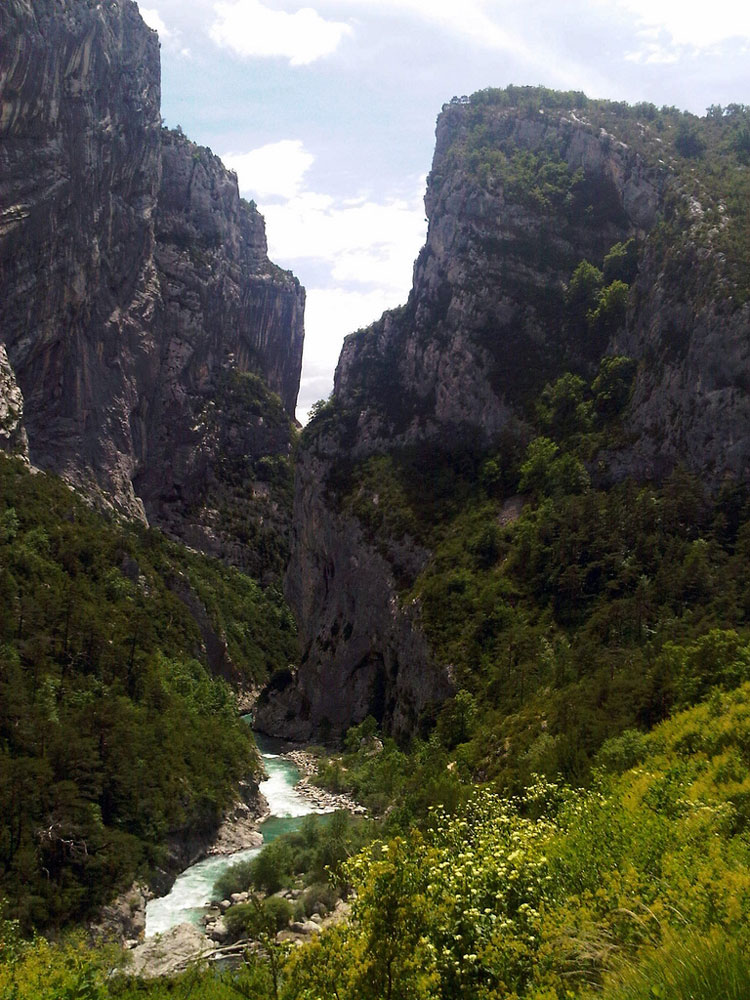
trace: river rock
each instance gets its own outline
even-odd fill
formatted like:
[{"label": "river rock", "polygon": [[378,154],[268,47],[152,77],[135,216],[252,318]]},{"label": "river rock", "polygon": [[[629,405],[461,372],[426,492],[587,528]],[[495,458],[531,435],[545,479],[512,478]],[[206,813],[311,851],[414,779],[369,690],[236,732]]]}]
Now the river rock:
[{"label": "river rock", "polygon": [[226,912],[230,908],[232,904],[229,899],[225,899],[219,902],[218,907],[222,914]]},{"label": "river rock", "polygon": [[141,940],[145,932],[146,918],[146,903],[154,896],[146,886],[136,882],[130,888],[101,910],[96,923],[92,924],[90,930],[95,939],[116,940]]},{"label": "river rock", "polygon": [[130,963],[129,970],[135,975],[144,978],[151,978],[174,975],[183,970],[189,964],[199,961],[213,949],[212,944],[197,927],[191,924],[183,923],[160,935],[148,939],[130,952]]},{"label": "river rock", "polygon": [[224,919],[220,917],[211,927],[207,927],[207,934],[215,941],[221,944],[226,942],[229,936],[229,930]]},{"label": "river rock", "polygon": [[321,929],[319,925],[311,920],[307,920],[305,921],[295,921],[290,924],[288,930],[293,934],[300,934],[309,935],[319,933]]}]

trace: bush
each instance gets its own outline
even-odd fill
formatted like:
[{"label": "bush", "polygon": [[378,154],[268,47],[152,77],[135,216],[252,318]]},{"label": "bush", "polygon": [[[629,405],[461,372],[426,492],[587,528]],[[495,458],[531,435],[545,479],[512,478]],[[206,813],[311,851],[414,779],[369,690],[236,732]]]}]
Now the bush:
[{"label": "bush", "polygon": [[609,419],[620,413],[630,400],[638,362],[630,358],[622,356],[606,357],[601,360],[599,372],[592,384],[592,391],[594,395],[594,408],[601,419]]},{"label": "bush", "polygon": [[272,937],[288,925],[293,915],[293,907],[287,899],[277,896],[272,896],[265,899],[252,899],[246,903],[237,904],[226,911],[225,920],[231,939],[236,940],[243,938],[256,938],[266,935]]},{"label": "bush", "polygon": [[289,923],[292,918],[293,912],[292,904],[285,897],[273,896],[264,900],[262,905],[264,918],[277,932],[285,928]]},{"label": "bush", "polygon": [[253,858],[235,864],[228,868],[217,880],[214,885],[213,896],[216,900],[228,899],[234,893],[246,891],[252,883],[252,872]]},{"label": "bush", "polygon": [[306,889],[302,896],[298,899],[295,908],[295,916],[299,919],[306,919],[316,913],[324,916],[333,910],[340,896],[339,892],[329,883],[315,883]]},{"label": "bush", "polygon": [[291,847],[286,838],[278,838],[267,845],[262,849],[259,855],[250,862],[250,874],[251,884],[256,888],[271,894],[276,892],[291,881],[294,869],[294,860]]},{"label": "bush", "polygon": [[637,272],[637,248],[635,240],[631,239],[625,243],[618,243],[613,246],[605,257],[603,265],[603,279],[605,284],[609,284],[616,280],[621,281],[629,285],[633,282]]}]

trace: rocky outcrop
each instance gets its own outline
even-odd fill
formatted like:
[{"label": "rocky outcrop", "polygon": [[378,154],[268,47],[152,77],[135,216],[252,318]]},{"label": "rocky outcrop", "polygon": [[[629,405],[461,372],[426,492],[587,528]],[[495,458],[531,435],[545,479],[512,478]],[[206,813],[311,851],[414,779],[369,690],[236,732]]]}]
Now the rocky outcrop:
[{"label": "rocky outcrop", "polygon": [[163,934],[147,939],[129,952],[128,973],[143,979],[174,976],[191,966],[197,966],[207,961],[215,947],[199,928],[191,924],[183,923],[172,928]]},{"label": "rocky outcrop", "polygon": [[2,336],[26,402],[26,423],[33,463],[59,472],[77,484],[104,493],[131,514],[143,513],[130,485],[136,462],[129,416],[139,401],[138,369],[147,367],[156,347],[150,325],[159,285],[153,261],[153,217],[160,180],[160,75],[158,39],[142,22],[134,2],[94,6],[67,0],[63,3],[10,0],[0,11],[3,46],[0,61],[0,203],[4,206],[0,234],[0,282],[4,302]]},{"label": "rocky outcrop", "polygon": [[[612,350],[639,359],[639,372],[627,420],[630,439],[628,446],[608,458],[611,474],[618,478],[629,475],[641,480],[665,478],[678,464],[697,473],[708,487],[715,490],[727,477],[741,482],[750,478],[750,302],[740,307],[734,302],[726,279],[721,276],[721,257],[712,250],[710,238],[698,226],[687,232],[679,268],[649,247],[641,266],[635,294],[638,307],[631,310],[630,321],[618,334]],[[692,288],[686,289],[686,275],[692,275]]]},{"label": "rocky outcrop", "polygon": [[104,941],[129,942],[142,940],[145,934],[147,904],[153,897],[151,890],[142,883],[135,882],[131,887],[102,909],[96,922],[89,927],[89,931],[94,941]]},{"label": "rocky outcrop", "polygon": [[[268,262],[263,221],[254,206],[240,200],[236,179],[211,152],[161,128],[159,43],[130,0],[91,4],[70,0],[11,0],[0,7],[0,205],[0,286],[3,298],[2,339],[26,403],[25,421],[32,461],[130,516],[157,522],[173,535],[251,571],[279,573],[284,553],[264,562],[257,556],[259,531],[287,532],[290,435],[301,363],[304,293],[295,278]],[[257,510],[240,497],[257,497]]]},{"label": "rocky outcrop", "polygon": [[[389,530],[384,516],[374,531],[354,515],[361,486],[355,470],[370,456],[430,450],[436,454],[503,453],[505,441],[523,446],[532,431],[526,424],[530,404],[545,384],[568,370],[592,377],[603,354],[624,353],[640,361],[634,395],[624,420],[623,449],[601,458],[595,473],[603,478],[659,478],[681,462],[717,484],[726,473],[746,477],[750,452],[748,331],[750,307],[737,308],[707,225],[682,235],[676,222],[670,222],[681,244],[654,227],[667,211],[677,220],[684,206],[699,222],[703,211],[680,177],[657,132],[628,112],[627,142],[617,135],[618,108],[600,104],[583,112],[556,95],[545,108],[545,95],[518,103],[498,92],[445,106],[438,121],[436,150],[425,201],[429,222],[427,241],[415,265],[413,288],[406,305],[345,340],[336,374],[333,398],[306,431],[298,462],[292,559],[287,578],[287,595],[297,614],[304,654],[298,673],[276,678],[262,697],[257,722],[270,731],[302,737],[340,733],[369,712],[396,734],[412,729],[418,716],[450,691],[450,665],[436,663],[419,630],[419,607],[403,598],[430,555],[402,532]],[[638,247],[638,271],[623,320],[611,328],[572,321],[566,291],[576,266],[585,259],[600,267],[612,246],[633,239]],[[371,506],[383,502],[374,491]]]},{"label": "rocky outcrop", "polygon": [[[571,113],[524,115],[513,109],[488,109],[482,114],[460,103],[446,106],[438,120],[436,150],[425,199],[429,223],[427,241],[415,265],[413,288],[405,308],[385,315],[377,324],[346,339],[337,369],[334,395],[341,408],[357,411],[354,447],[358,454],[441,436],[446,432],[489,441],[515,416],[520,416],[529,397],[565,366],[579,367],[602,354],[604,345],[584,345],[563,337],[564,291],[574,269],[582,259],[599,262],[614,243],[646,232],[655,220],[665,172],[658,166],[648,166],[638,154]],[[475,157],[493,149],[507,161],[520,154],[532,158],[561,170],[549,196],[529,191],[529,176],[505,178],[502,165],[488,155],[484,163],[472,164],[472,136],[479,126],[484,130]]]},{"label": "rocky outcrop", "polygon": [[14,373],[9,363],[5,347],[0,343],[0,450],[12,455],[18,456],[28,462],[28,441],[23,421],[23,411],[24,405],[23,396],[16,382]]},{"label": "rocky outcrop", "polygon": [[404,736],[413,731],[422,712],[451,693],[449,671],[433,663],[425,640],[414,624],[413,611],[399,603],[392,566],[364,538],[362,528],[354,517],[337,515],[327,503],[325,482],[331,458],[306,449],[297,464],[292,558],[286,579],[287,597],[297,616],[302,657],[298,671],[274,677],[261,696],[255,711],[255,729],[301,741],[320,738],[327,742],[341,737],[348,726],[372,715],[390,731]]},{"label": "rocky outcrop", "polygon": [[[258,727],[299,739],[338,734],[370,713],[390,731],[402,735],[414,731],[420,717],[452,691],[450,664],[437,664],[419,628],[419,607],[405,604],[400,596],[430,556],[407,538],[372,538],[337,496],[338,469],[347,462],[408,447],[454,448],[486,446],[509,428],[523,436],[524,404],[562,366],[591,364],[593,352],[562,337],[565,286],[580,259],[600,260],[612,245],[651,226],[659,203],[660,170],[647,168],[639,156],[567,114],[527,116],[503,109],[476,116],[464,105],[448,105],[438,120],[436,151],[425,200],[429,221],[428,239],[415,265],[413,288],[407,304],[345,341],[336,373],[331,415],[314,423],[298,458],[292,557],[287,577],[287,596],[297,615],[303,656],[297,675],[277,679],[263,694],[256,715]],[[509,159],[517,150],[557,166],[561,194],[540,210],[524,189],[493,173],[493,161],[478,169],[466,152],[478,122],[485,128],[483,145],[496,146]]]}]

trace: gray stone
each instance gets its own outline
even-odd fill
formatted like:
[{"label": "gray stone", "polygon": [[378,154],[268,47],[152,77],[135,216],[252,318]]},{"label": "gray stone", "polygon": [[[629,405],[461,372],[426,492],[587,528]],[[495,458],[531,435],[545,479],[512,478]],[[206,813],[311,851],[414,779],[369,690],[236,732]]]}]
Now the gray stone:
[{"label": "gray stone", "polygon": [[129,952],[130,960],[129,970],[135,975],[145,978],[174,975],[212,950],[213,946],[199,929],[191,924],[180,924],[164,934],[148,939]]},{"label": "gray stone", "polygon": [[229,930],[223,918],[219,918],[210,928],[207,928],[207,934],[215,941],[219,943],[223,943],[227,941],[229,937]]},{"label": "gray stone", "polygon": [[[268,261],[264,222],[257,209],[240,198],[236,178],[211,151],[161,127],[159,42],[130,0],[94,4],[71,0],[11,0],[0,4],[0,204],[0,262],[1,340],[25,403],[23,424],[33,465],[56,472],[103,505],[158,525],[179,539],[256,574],[281,574],[280,562],[264,563],[258,547],[240,539],[223,511],[243,505],[243,512],[285,535],[290,531],[289,510],[271,483],[255,479],[255,463],[264,456],[285,461],[291,450],[291,428],[270,403],[248,405],[256,389],[240,376],[255,372],[281,399],[287,417],[292,418],[298,390],[303,338],[304,291],[294,277]],[[221,636],[203,637],[215,661],[222,663],[227,650]],[[4,353],[0,366],[0,416],[9,400]],[[18,426],[9,447],[25,450]],[[236,495],[236,475],[246,480],[242,496]]]},{"label": "gray stone", "polygon": [[[255,717],[258,729],[295,739],[336,738],[370,714],[396,737],[412,733],[421,712],[444,699],[452,690],[450,664],[438,662],[421,633],[419,602],[405,603],[402,598],[431,555],[412,538],[363,524],[335,492],[340,470],[353,461],[407,449],[501,447],[507,439],[522,449],[534,432],[525,419],[528,401],[563,370],[595,373],[602,354],[626,353],[640,361],[633,400],[623,419],[625,446],[590,471],[604,481],[628,475],[658,481],[682,461],[715,489],[726,475],[746,479],[750,470],[750,308],[732,304],[722,256],[711,249],[711,234],[701,229],[702,207],[686,196],[686,206],[693,220],[681,267],[673,267],[647,235],[674,188],[674,178],[659,156],[656,138],[649,157],[588,123],[577,110],[532,115],[515,108],[446,105],[438,121],[436,148],[425,201],[429,224],[427,241],[415,265],[413,286],[407,304],[345,339],[336,373],[331,413],[308,431],[298,455],[292,554],[284,589],[297,618],[303,659],[287,685],[263,692]],[[646,245],[624,325],[607,344],[569,335],[564,326],[564,289],[582,258],[601,263],[610,247],[631,237]],[[509,151],[536,154],[555,150],[573,173],[581,170],[579,195],[592,211],[541,208],[490,174],[481,180],[459,153],[477,123],[480,114],[487,136]],[[701,266],[708,282],[686,297],[686,274]],[[376,509],[382,500],[375,491],[357,500]],[[509,522],[520,513],[521,500],[502,514]]]}]

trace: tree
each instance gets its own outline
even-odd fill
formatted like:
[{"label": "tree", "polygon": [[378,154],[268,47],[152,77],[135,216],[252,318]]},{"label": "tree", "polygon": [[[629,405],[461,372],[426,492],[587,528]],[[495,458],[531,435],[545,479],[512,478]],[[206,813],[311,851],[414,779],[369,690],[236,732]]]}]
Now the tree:
[{"label": "tree", "polygon": [[566,373],[554,383],[548,384],[542,392],[537,408],[537,416],[544,431],[553,435],[559,440],[574,433],[588,430],[590,425],[590,403],[585,400],[586,385],[581,377],[570,373]]},{"label": "tree", "polygon": [[599,269],[586,260],[582,260],[578,265],[572,275],[565,297],[570,320],[576,324],[585,323],[589,312],[597,306],[599,294],[603,285],[603,274]]},{"label": "tree", "polygon": [[594,395],[594,408],[599,416],[604,419],[610,419],[622,411],[629,401],[632,391],[635,374],[637,370],[637,363],[633,359],[622,356],[604,357],[600,364],[599,372],[592,385],[592,391]]}]

